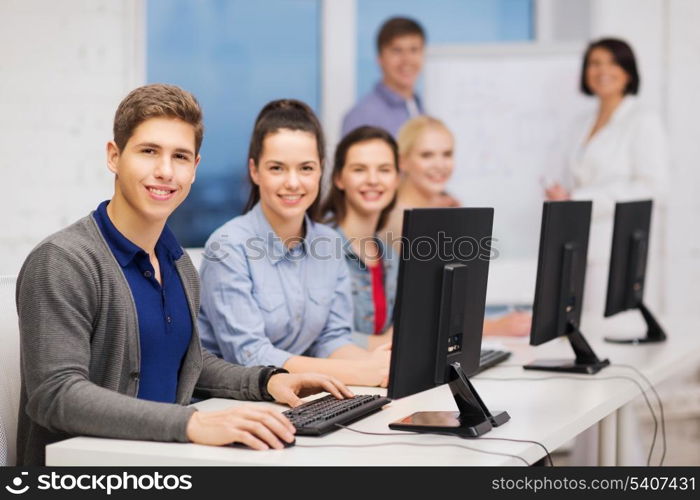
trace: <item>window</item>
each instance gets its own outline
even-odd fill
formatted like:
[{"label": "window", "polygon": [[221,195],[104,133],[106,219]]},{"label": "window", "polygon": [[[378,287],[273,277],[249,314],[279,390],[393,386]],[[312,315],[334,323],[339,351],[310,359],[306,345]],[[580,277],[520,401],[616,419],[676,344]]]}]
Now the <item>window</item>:
[{"label": "window", "polygon": [[192,92],[198,99],[204,111],[205,133],[197,179],[188,198],[170,218],[169,224],[184,247],[202,247],[208,236],[219,226],[241,212],[248,195],[247,164],[248,143],[257,112],[270,100],[287,97],[303,100],[318,113],[320,98],[320,33],[320,0],[267,0],[260,2],[241,0],[149,0],[147,4],[147,81],[176,84]]}]

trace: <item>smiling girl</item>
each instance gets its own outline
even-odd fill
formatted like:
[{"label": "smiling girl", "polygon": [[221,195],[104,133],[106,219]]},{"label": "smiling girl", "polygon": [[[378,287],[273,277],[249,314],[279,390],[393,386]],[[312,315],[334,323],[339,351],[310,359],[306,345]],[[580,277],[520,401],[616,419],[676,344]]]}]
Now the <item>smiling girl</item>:
[{"label": "smiling girl", "polygon": [[287,99],[269,102],[257,117],[249,147],[248,166],[252,188],[245,214],[228,222],[212,234],[206,245],[201,271],[202,289],[202,307],[199,321],[204,345],[225,359],[248,365],[273,365],[283,367],[291,372],[319,372],[334,376],[349,384],[374,386],[387,384],[390,351],[384,348],[371,352],[353,345],[351,338],[353,308],[348,271],[340,251],[342,241],[335,231],[313,221],[318,211],[320,184],[324,159],[324,141],[321,127],[312,110],[302,102]]},{"label": "smiling girl", "polygon": [[332,178],[333,184],[324,210],[328,215],[328,220],[337,228],[344,240],[345,259],[350,271],[354,308],[354,340],[360,345],[373,348],[391,340],[391,322],[396,290],[398,262],[392,248],[386,245],[375,234],[385,225],[394,203],[399,180],[398,163],[398,147],[392,136],[385,130],[374,127],[364,126],[354,130],[344,137],[336,149]]},{"label": "smiling girl", "polygon": [[[398,137],[399,153],[399,162],[402,178],[398,191],[396,204],[391,213],[388,224],[382,234],[382,239],[390,243],[398,252],[400,241],[404,210],[414,208],[459,207],[460,203],[444,191],[454,169],[454,139],[452,133],[442,121],[429,116],[420,116],[409,121],[400,129]],[[511,312],[497,319],[488,319],[484,321],[483,335],[525,336],[529,334],[531,322],[531,314],[523,312]]]}]

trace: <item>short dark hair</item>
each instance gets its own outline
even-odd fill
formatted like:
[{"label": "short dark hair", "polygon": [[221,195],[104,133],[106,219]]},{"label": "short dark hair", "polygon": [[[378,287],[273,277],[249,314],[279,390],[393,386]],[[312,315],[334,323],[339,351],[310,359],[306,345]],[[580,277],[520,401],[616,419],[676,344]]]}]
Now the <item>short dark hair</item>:
[{"label": "short dark hair", "polygon": [[[262,154],[264,138],[282,129],[308,132],[315,136],[320,166],[322,173],[325,157],[325,141],[323,131],[319,121],[311,108],[306,103],[293,99],[282,99],[269,102],[263,107],[256,119],[249,146],[248,156],[257,166]],[[253,181],[249,171],[249,180],[251,184],[251,189],[244,213],[252,209],[260,199],[260,189]],[[307,211],[310,217],[316,218],[320,204],[320,195],[316,199]]]},{"label": "short dark hair", "polygon": [[[354,145],[373,140],[379,140],[385,143],[391,150],[394,160],[394,165],[397,171],[399,159],[398,146],[392,135],[384,129],[370,126],[361,126],[349,132],[340,142],[335,151],[332,177],[333,181],[340,175],[346,163],[348,150]],[[326,216],[325,222],[340,224],[346,217],[345,205],[345,193],[332,182],[331,189],[322,211]],[[390,204],[382,210],[375,232],[383,228],[388,220],[389,215],[396,202],[396,193]]]},{"label": "short dark hair", "polygon": [[407,35],[419,35],[425,43],[426,37],[425,31],[419,23],[413,19],[401,17],[393,17],[384,22],[378,33],[376,42],[377,46],[377,52],[380,53],[382,49],[396,38]]},{"label": "short dark hair", "polygon": [[629,44],[622,40],[613,38],[604,38],[591,42],[588,46],[585,52],[583,60],[580,82],[580,88],[583,93],[587,95],[593,95],[593,93],[586,83],[586,72],[588,65],[589,56],[594,49],[601,48],[607,50],[611,53],[616,64],[620,66],[628,76],[629,80],[624,92],[625,96],[627,94],[637,95],[640,84],[640,79],[637,68],[636,60],[632,49]]}]

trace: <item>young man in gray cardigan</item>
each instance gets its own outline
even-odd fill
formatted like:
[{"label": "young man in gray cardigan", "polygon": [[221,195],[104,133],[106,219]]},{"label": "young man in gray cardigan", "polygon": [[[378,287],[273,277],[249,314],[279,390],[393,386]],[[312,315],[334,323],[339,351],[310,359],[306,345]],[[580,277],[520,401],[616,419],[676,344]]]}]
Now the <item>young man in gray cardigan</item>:
[{"label": "young man in gray cardigan", "polygon": [[203,132],[201,109],[193,95],[175,86],[156,84],[134,89],[119,105],[114,120],[114,140],[107,144],[107,166],[115,175],[115,194],[91,214],[44,240],[30,253],[19,274],[16,295],[20,329],[22,382],[17,445],[19,465],[43,465],[46,444],[78,434],[127,439],[192,442],[213,445],[241,442],[255,449],[283,448],[282,441],[293,442],[294,427],[280,412],[248,405],[217,412],[199,412],[188,405],[193,395],[201,398],[218,397],[248,400],[273,400],[295,406],[301,403],[300,397],[325,390],[340,398],[353,395],[342,383],[328,376],[313,374],[289,374],[275,367],[242,367],[225,362],[200,347],[196,317],[199,306],[199,284],[197,271],[166,225],[167,218],[186,197],[195,178]]}]

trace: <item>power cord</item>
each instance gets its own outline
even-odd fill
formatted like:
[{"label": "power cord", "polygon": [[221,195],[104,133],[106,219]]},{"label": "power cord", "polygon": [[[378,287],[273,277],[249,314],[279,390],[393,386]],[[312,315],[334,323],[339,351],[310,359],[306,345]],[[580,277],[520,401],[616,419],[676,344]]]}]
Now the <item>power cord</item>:
[{"label": "power cord", "polygon": [[[426,447],[456,447],[485,454],[509,457],[522,461],[527,466],[531,466],[526,460],[518,455],[504,453],[484,450],[463,445],[451,443],[445,443],[437,444],[402,442],[387,442],[385,443],[363,444],[340,444],[318,445],[305,445],[297,444],[296,447],[309,448],[354,448],[375,447],[399,445]],[[396,436],[412,434],[420,434],[411,432],[391,433],[382,433],[362,431],[339,424],[334,424],[338,427],[362,434],[380,436]],[[446,435],[447,434],[433,433],[434,434]]]},{"label": "power cord", "polygon": [[638,374],[643,379],[655,395],[659,406],[661,423],[662,441],[662,453],[659,466],[662,466],[664,462],[667,450],[667,444],[665,424],[665,418],[662,400],[657,391],[649,379],[638,369],[631,365],[614,363],[612,366],[627,368],[632,370]]},{"label": "power cord", "polygon": [[[648,378],[639,369],[632,365],[613,363],[611,366],[626,368],[633,370],[639,377],[643,379],[654,394],[659,406],[661,424],[662,444],[662,453],[659,466],[663,466],[667,450],[667,442],[664,410],[662,400],[654,386]],[[652,450],[654,449],[658,423],[655,415],[652,411],[652,418],[654,419],[655,425],[654,437],[652,441]],[[522,367],[522,365],[500,363],[493,367]],[[649,458],[646,464],[649,465]]]},{"label": "power cord", "polygon": [[652,405],[647,396],[644,387],[635,379],[624,375],[603,377],[588,378],[562,375],[542,377],[509,377],[503,378],[483,377],[479,377],[479,380],[494,381],[540,381],[561,379],[583,381],[612,380],[627,380],[633,382],[639,389],[641,394],[644,398],[654,422],[654,431],[652,441],[647,460],[647,466],[651,466],[651,458],[655,447],[658,430],[658,420]]},{"label": "power cord", "polygon": [[513,442],[531,443],[537,445],[543,449],[550,464],[550,466],[555,466],[551,455],[548,449],[541,443],[537,441],[531,440],[520,439],[508,438],[481,437],[473,439],[486,440],[493,440]]},{"label": "power cord", "polygon": [[[647,459],[647,466],[650,466],[653,453],[656,443],[659,423],[652,405],[646,394],[646,389],[634,378],[621,375],[591,378],[561,375],[543,377],[511,377],[505,378],[477,377],[481,380],[492,381],[540,381],[558,379],[563,379],[583,381],[606,380],[625,380],[633,382],[638,388],[645,401],[654,422],[654,431],[651,445]],[[389,442],[385,443],[351,445],[347,444],[325,445],[297,445],[297,447],[308,448],[328,448],[332,447],[349,448],[374,447],[397,445],[428,447],[440,446],[445,447],[457,447],[481,453],[518,459],[528,466],[530,465],[525,459],[517,455],[483,450],[463,445],[449,443],[441,444],[433,444],[402,442]],[[663,465],[667,449],[666,443],[665,420],[662,401],[654,386],[642,372],[632,365],[620,364],[611,364],[614,366],[631,369],[643,379],[654,394],[659,405],[661,419],[662,441],[662,454],[659,466]],[[462,437],[466,439],[470,439],[530,443],[542,447],[551,466],[555,466],[550,452],[541,442],[530,440],[507,438],[481,437],[476,438]],[[402,432],[386,433],[363,431],[340,424],[335,424],[337,427],[361,434],[379,436],[393,436],[422,434],[419,432]],[[520,367],[523,365],[506,364],[499,364],[498,367]],[[430,433],[430,434],[454,436],[453,434],[443,433]]]},{"label": "power cord", "polygon": [[[555,466],[550,453],[546,447],[541,443],[537,441],[509,438],[481,437],[458,436],[464,439],[471,439],[486,440],[499,441],[516,442],[536,444],[544,450],[551,466]],[[450,433],[428,432],[425,433],[416,431],[407,431],[396,433],[377,433],[366,431],[362,431],[340,424],[334,424],[338,427],[362,434],[373,435],[391,436],[405,434],[403,435],[413,434],[411,435],[420,434],[429,434],[451,436],[456,436]]]},{"label": "power cord", "polygon": [[[444,444],[436,445],[432,444],[401,442],[394,442],[392,443],[380,443],[368,445],[320,445],[318,446],[296,445],[308,448],[332,448],[336,447],[345,448],[349,447],[354,448],[360,448],[370,446],[407,445],[410,446],[455,446],[459,448],[464,448],[469,450],[492,455],[496,455],[518,459],[528,466],[530,465],[522,456],[483,450],[469,446],[450,444]],[[454,434],[435,432],[426,433],[409,431],[405,432],[377,432],[363,431],[340,424],[334,424],[339,428],[370,436],[401,436],[423,434],[432,434],[440,436],[454,436]],[[550,453],[546,446],[537,441],[532,441],[528,439],[519,439],[484,437],[473,438],[461,436],[464,439],[477,439],[480,441],[506,441],[520,443],[531,443],[541,447],[544,451],[551,466],[555,466]]]}]

